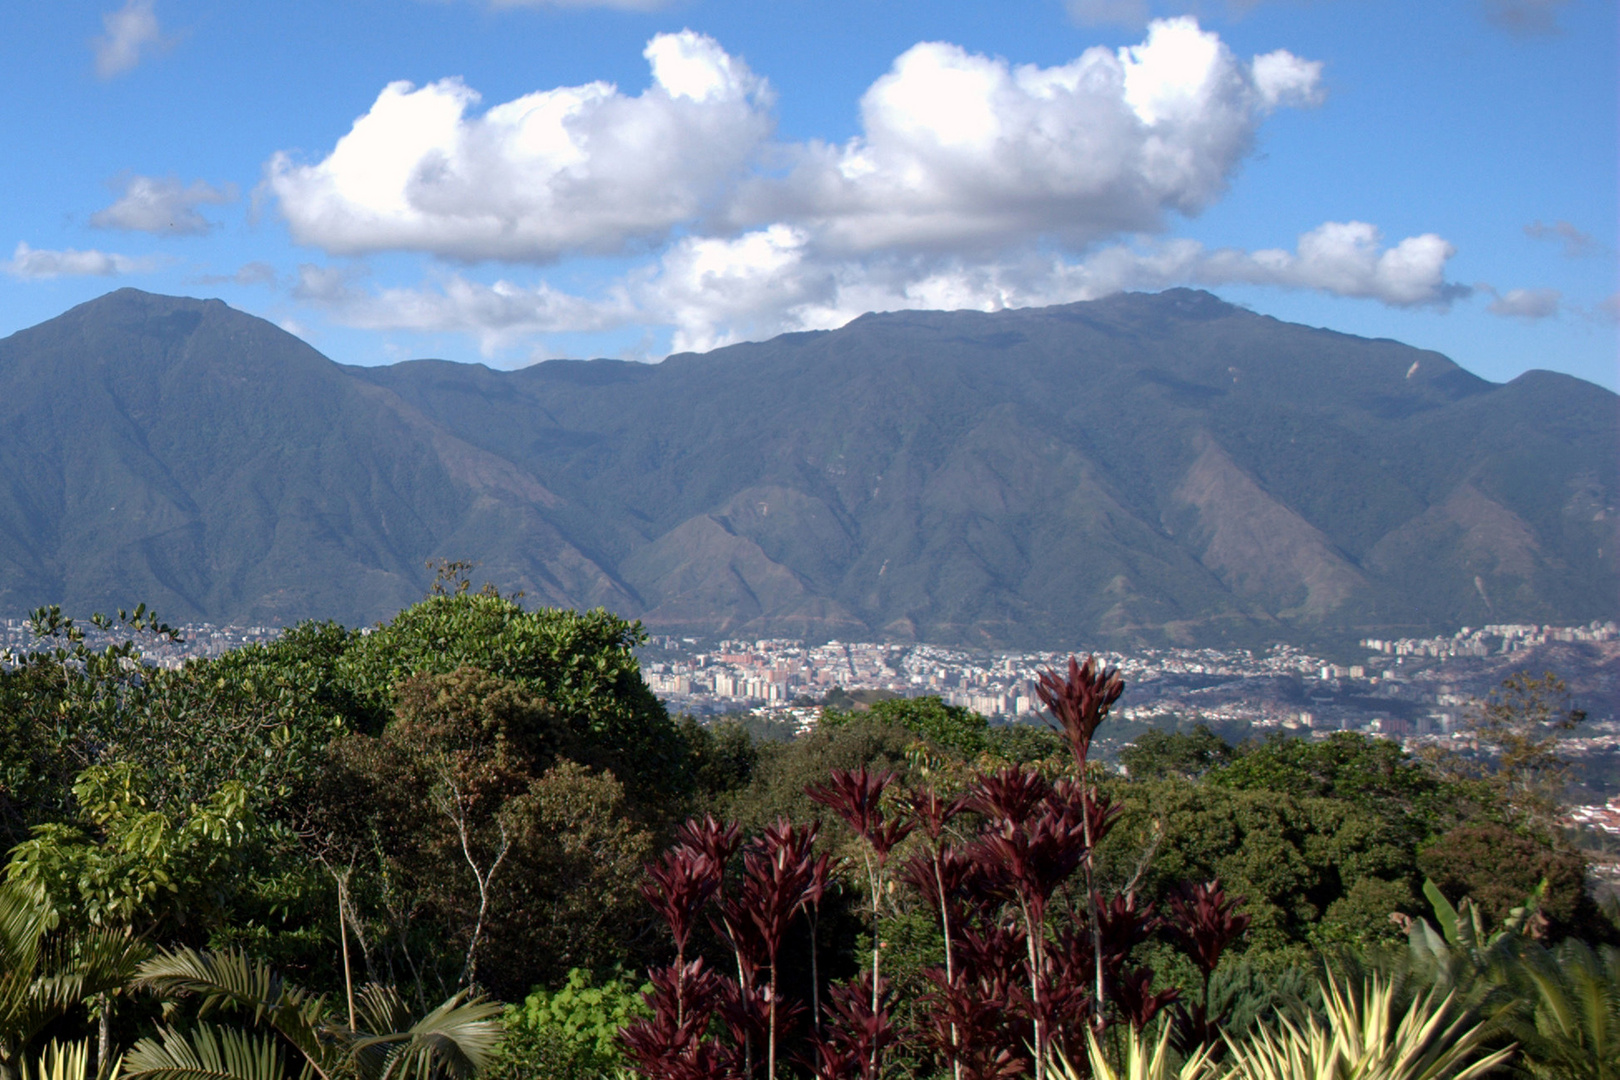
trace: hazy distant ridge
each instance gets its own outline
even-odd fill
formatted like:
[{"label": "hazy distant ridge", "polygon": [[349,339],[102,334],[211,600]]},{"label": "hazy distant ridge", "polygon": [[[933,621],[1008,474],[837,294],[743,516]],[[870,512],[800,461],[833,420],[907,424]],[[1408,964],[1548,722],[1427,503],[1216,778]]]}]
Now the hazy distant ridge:
[{"label": "hazy distant ridge", "polygon": [[1535,371],[1498,387],[1435,353],[1276,322],[1188,290],[1000,314],[915,312],[865,316],[837,332],[795,335],[647,364],[555,361],[510,373],[428,360],[377,369],[342,368],[276,327],[220,304],[121,290],[0,342],[0,611],[59,601],[78,610],[145,599],[170,618],[271,624],[311,616],[370,622],[421,595],[432,556],[480,559],[481,575],[547,604],[606,605],[661,631],[851,637],[898,636],[973,643],[1059,644],[1080,639],[1210,641],[1426,632],[1488,622],[1577,622],[1615,616],[1620,415],[1615,394],[1574,378]]}]

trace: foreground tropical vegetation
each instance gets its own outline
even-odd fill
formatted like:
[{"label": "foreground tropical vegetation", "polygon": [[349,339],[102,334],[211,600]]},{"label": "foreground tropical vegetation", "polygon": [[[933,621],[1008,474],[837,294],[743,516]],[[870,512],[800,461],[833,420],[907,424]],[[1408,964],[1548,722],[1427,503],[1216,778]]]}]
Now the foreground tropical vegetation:
[{"label": "foreground tropical vegetation", "polygon": [[92,649],[82,627],[53,610],[35,613],[39,647],[0,666],[0,827],[8,852],[0,903],[0,1072],[5,1080],[137,1076],[151,1080],[609,1077],[775,1079],[779,1076],[1009,1078],[1469,1077],[1492,1069],[1542,1077],[1620,1077],[1620,930],[1588,888],[1585,860],[1556,823],[1565,774],[1556,736],[1580,720],[1554,679],[1517,678],[1476,715],[1477,753],[1410,758],[1396,744],[1352,734],[1231,745],[1197,725],[1141,737],[1114,764],[1093,760],[1092,738],[1125,688],[1115,673],[1078,660],[1041,681],[1053,727],[1004,727],[927,697],[838,712],[792,741],[756,740],[743,726],[671,718],[642,682],[633,652],[640,629],[604,612],[534,611],[451,578],[432,597],[367,632],[309,622],[274,642],[163,672],[138,663],[142,636],[174,633],[142,609],[94,624],[118,643]]}]

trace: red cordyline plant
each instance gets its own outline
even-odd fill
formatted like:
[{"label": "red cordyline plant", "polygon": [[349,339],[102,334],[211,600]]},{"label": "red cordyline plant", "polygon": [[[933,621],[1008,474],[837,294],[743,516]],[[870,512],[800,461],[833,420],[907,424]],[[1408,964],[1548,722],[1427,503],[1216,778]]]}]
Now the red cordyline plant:
[{"label": "red cordyline plant", "polygon": [[[952,939],[953,927],[953,908],[965,882],[968,869],[967,861],[946,844],[946,828],[968,805],[967,797],[945,800],[931,788],[903,799],[903,809],[922,830],[929,840],[928,848],[911,859],[902,870],[902,876],[934,909],[941,923],[944,951],[944,986],[955,985],[956,977]],[[962,1033],[954,1018],[946,1018],[949,1037],[948,1058],[951,1064],[954,1080],[962,1080]]]},{"label": "red cordyline plant", "polygon": [[854,770],[832,770],[827,784],[806,786],[805,792],[812,800],[833,809],[864,842],[863,855],[872,906],[872,1013],[879,1013],[881,945],[880,936],[881,905],[886,882],[885,873],[891,851],[912,832],[915,824],[902,814],[886,815],[882,806],[882,795],[894,780],[893,771],[869,772],[864,765]]},{"label": "red cordyline plant", "polygon": [[645,998],[653,1014],[650,1018],[636,1020],[621,1030],[620,1036],[630,1059],[648,1080],[709,1080],[722,1074],[723,1064],[719,1047],[706,1036],[721,997],[720,977],[705,968],[701,957],[688,963],[685,958],[689,939],[699,913],[719,889],[724,866],[695,848],[678,846],[648,867],[641,893],[669,924],[677,946],[676,962],[665,968],[655,968],[648,973],[653,989]]},{"label": "red cordyline plant", "polygon": [[[1118,1018],[1140,1030],[1174,1002],[1178,1040],[1192,1045],[1214,1041],[1222,1017],[1209,1017],[1209,979],[1223,952],[1249,925],[1216,882],[1190,886],[1168,901],[1165,919],[1128,891],[1107,898],[1097,889],[1094,853],[1121,813],[1088,776],[1091,740],[1124,688],[1117,671],[1071,658],[1066,673],[1043,672],[1038,691],[1060,727],[1075,763],[1074,775],[1050,781],[1033,769],[1009,768],[981,775],[956,799],[925,789],[885,801],[896,779],[890,771],[834,770],[827,783],[805,788],[810,798],[834,810],[861,840],[873,938],[872,964],[859,978],[829,991],[824,1016],[812,937],[813,1058],[801,1063],[820,1080],[876,1080],[901,1038],[949,1063],[953,1080],[1006,1080],[1030,1071],[1042,1080],[1054,1046],[1083,1061],[1086,1034]],[[776,1080],[780,1040],[803,1009],[780,998],[778,968],[782,943],[793,919],[806,914],[811,927],[829,875],[828,857],[813,852],[818,829],[780,821],[744,847],[738,827],[706,817],[681,827],[676,848],[649,868],[644,894],[670,925],[676,946],[675,964],[652,972],[651,1016],[627,1027],[622,1035],[631,1059],[649,1080],[756,1080],[756,1048],[764,1048],[764,1080]],[[926,969],[917,1030],[902,1032],[895,1027],[895,990],[882,973],[882,921],[893,877],[911,887],[937,915],[944,946],[944,964]],[[1160,928],[1190,956],[1204,976],[1203,1001],[1189,1012],[1176,1003],[1177,989],[1154,991],[1152,970],[1129,966],[1133,950]],[[736,959],[736,978],[723,977],[686,958],[690,934],[704,909]],[[891,871],[898,847],[918,830],[927,840]],[[742,873],[728,891],[724,871],[741,849]],[[708,1035],[713,1023],[727,1029],[729,1046]]]},{"label": "red cordyline plant", "polygon": [[1090,747],[1096,731],[1124,690],[1124,683],[1116,668],[1103,668],[1092,655],[1082,664],[1071,655],[1065,677],[1052,670],[1041,672],[1036,688],[1037,695],[1057,721],[1074,757],[1082,802],[1085,806],[1084,828],[1085,854],[1083,860],[1084,883],[1093,935],[1094,971],[1093,1024],[1100,1027],[1105,994],[1101,939],[1095,900],[1094,847],[1102,838],[1094,829],[1088,768]]},{"label": "red cordyline plant", "polygon": [[762,945],[769,974],[767,994],[767,1080],[775,1080],[778,1042],[778,1024],[781,1017],[777,957],[792,918],[823,891],[829,864],[827,855],[817,856],[813,850],[820,823],[800,829],[781,819],[745,852],[743,885],[739,897],[740,914],[751,920],[754,935]]},{"label": "red cordyline plant", "polygon": [[1174,1037],[1178,1050],[1186,1054],[1203,1048],[1219,1048],[1220,1031],[1228,1017],[1230,1004],[1217,1015],[1212,1013],[1211,979],[1223,953],[1250,926],[1251,916],[1237,910],[1247,898],[1240,896],[1228,897],[1216,879],[1206,883],[1189,883],[1167,900],[1174,917],[1169,925],[1170,935],[1199,970],[1202,978],[1202,999],[1189,1010],[1177,1004],[1175,1014],[1176,1023]]}]

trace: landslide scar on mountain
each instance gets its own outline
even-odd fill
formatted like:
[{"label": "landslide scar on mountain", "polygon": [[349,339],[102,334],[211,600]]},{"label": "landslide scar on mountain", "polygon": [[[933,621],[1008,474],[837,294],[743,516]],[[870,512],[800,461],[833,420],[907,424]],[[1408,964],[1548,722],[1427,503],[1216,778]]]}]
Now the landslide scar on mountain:
[{"label": "landslide scar on mountain", "polygon": [[1283,606],[1281,613],[1320,617],[1341,605],[1367,581],[1358,569],[1338,552],[1322,532],[1268,493],[1205,433],[1197,437],[1198,456],[1174,492],[1173,500],[1196,509],[1197,534],[1208,538],[1198,558],[1234,592],[1244,596],[1272,598]]}]

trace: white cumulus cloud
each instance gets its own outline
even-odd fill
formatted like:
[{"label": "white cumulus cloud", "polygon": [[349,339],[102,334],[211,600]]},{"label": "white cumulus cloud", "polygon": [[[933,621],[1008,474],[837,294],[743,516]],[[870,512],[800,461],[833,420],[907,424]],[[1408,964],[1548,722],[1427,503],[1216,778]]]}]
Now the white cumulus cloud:
[{"label": "white cumulus cloud", "polygon": [[795,164],[785,178],[759,177],[749,182],[733,211],[733,220],[744,225],[785,221],[809,228],[822,248],[854,252],[899,248],[1006,247],[1047,235],[1078,248],[1118,233],[1159,230],[1167,213],[1196,214],[1219,197],[1253,143],[1260,121],[1279,105],[1309,105],[1320,99],[1320,66],[1279,51],[1246,63],[1189,17],[1152,23],[1144,43],[1120,50],[1093,48],[1065,66],[1041,68],[968,53],[951,43],[922,43],[910,49],[866,93],[860,103],[864,134],[840,146],[811,144],[791,149]]},{"label": "white cumulus cloud", "polygon": [[149,271],[157,265],[155,260],[145,257],[133,257],[96,250],[51,250],[35,249],[25,242],[19,242],[10,261],[0,265],[10,275],[24,279],[38,279],[75,276],[111,276]]},{"label": "white cumulus cloud", "polygon": [[154,9],[154,0],[129,0],[119,9],[102,15],[105,34],[92,40],[97,74],[105,80],[130,71],[138,65],[146,52],[162,45],[164,41]]},{"label": "white cumulus cloud", "polygon": [[158,178],[135,175],[127,180],[123,194],[111,205],[90,216],[92,226],[160,234],[204,235],[214,226],[197,211],[198,206],[227,204],[238,197],[234,184],[215,187],[200,180],[186,186],[176,177]]},{"label": "white cumulus cloud", "polygon": [[476,339],[483,354],[492,355],[525,337],[545,333],[602,331],[632,322],[634,313],[623,293],[592,301],[555,290],[545,284],[527,288],[502,280],[486,285],[458,274],[445,276],[432,288],[386,288],[372,291],[356,286],[356,271],[305,264],[300,268],[293,296],[314,303],[343,325],[361,329],[463,333]]},{"label": "white cumulus cloud", "polygon": [[534,93],[470,116],[480,96],[456,78],[418,88],[403,82],[390,84],[323,161],[305,166],[279,154],[270,162],[268,182],[297,241],[341,254],[413,249],[459,260],[546,261],[571,252],[607,252],[662,239],[669,231],[708,212],[771,132],[766,83],[707,36],[685,31],[656,36],[644,51],[652,70],[652,86],[633,98],[604,81]]},{"label": "white cumulus cloud", "polygon": [[456,274],[424,287],[369,290],[356,287],[352,273],[339,269],[306,267],[298,295],[321,304],[337,321],[363,328],[465,333],[476,338],[486,355],[533,334],[592,332],[631,325],[670,326],[673,351],[703,350],[791,331],[834,328],[865,312],[907,309],[998,309],[1056,304],[1097,298],[1128,289],[1152,290],[1181,285],[1258,284],[1376,300],[1397,306],[1444,305],[1467,291],[1444,280],[1450,245],[1429,234],[1383,247],[1374,228],[1360,223],[1328,223],[1301,236],[1295,251],[1208,249],[1192,240],[1168,240],[1136,247],[1109,246],[1076,261],[1034,252],[981,259],[895,255],[849,258],[820,254],[803,230],[782,223],[731,238],[685,237],[672,244],[655,264],[632,272],[596,298],[571,295],[545,285],[481,284]]},{"label": "white cumulus cloud", "polygon": [[1142,44],[1119,50],[1094,48],[1062,67],[1016,66],[936,41],[904,52],[861,98],[862,135],[839,146],[816,142],[768,146],[770,94],[764,82],[710,38],[689,32],[656,36],[647,47],[653,85],[634,98],[605,83],[540,91],[474,115],[478,94],[453,78],[421,87],[392,83],[322,162],[303,166],[280,154],[270,162],[268,184],[297,240],[340,256],[411,249],[459,260],[545,261],[576,253],[597,253],[662,242],[673,233],[743,232],[779,224],[799,229],[819,252],[1005,249],[1048,236],[1076,250],[1117,234],[1161,230],[1168,214],[1196,214],[1222,195],[1269,112],[1320,102],[1322,66],[1280,50],[1244,62],[1189,17],[1152,23]]}]

